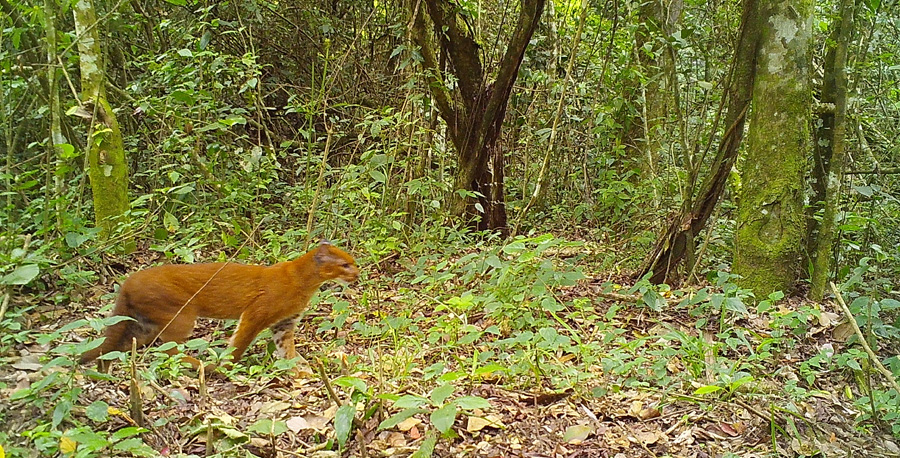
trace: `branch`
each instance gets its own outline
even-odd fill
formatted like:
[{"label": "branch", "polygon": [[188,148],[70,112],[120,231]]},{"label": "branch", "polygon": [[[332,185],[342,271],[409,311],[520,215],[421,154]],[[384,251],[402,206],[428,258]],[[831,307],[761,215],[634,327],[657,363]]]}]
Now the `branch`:
[{"label": "branch", "polygon": [[420,49],[424,62],[426,81],[440,113],[450,129],[451,139],[457,138],[457,113],[448,95],[443,81],[441,77],[441,72],[434,51],[426,34],[421,2],[418,2],[412,12],[414,17],[412,25],[413,39]]},{"label": "branch", "polygon": [[837,300],[849,322],[852,326],[861,344],[878,371],[886,378],[888,382],[899,395],[900,393],[900,386],[891,372],[886,369],[868,344],[852,313],[849,309],[833,281],[830,286]]}]

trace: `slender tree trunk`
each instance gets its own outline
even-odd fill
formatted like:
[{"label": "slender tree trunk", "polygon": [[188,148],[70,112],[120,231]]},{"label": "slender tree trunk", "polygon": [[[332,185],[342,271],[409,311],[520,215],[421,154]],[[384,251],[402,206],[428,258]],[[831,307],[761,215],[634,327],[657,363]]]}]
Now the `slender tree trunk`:
[{"label": "slender tree trunk", "polygon": [[[820,187],[824,204],[823,216],[816,235],[812,240],[811,260],[813,268],[809,296],[813,301],[821,301],[824,296],[831,269],[832,248],[834,244],[835,228],[840,186],[846,160],[845,140],[847,104],[847,80],[846,67],[850,38],[853,32],[855,6],[853,0],[840,0],[840,17],[834,33],[834,47],[829,53],[834,57],[826,60],[832,63],[831,68],[826,68],[826,74],[831,73],[834,78],[826,78],[822,102],[834,102],[834,111],[828,119],[823,120],[823,126],[833,127],[830,131],[822,132],[824,138],[815,143],[825,146],[816,150],[818,158],[814,163],[820,172],[812,175],[821,180]],[[810,218],[809,223],[813,224],[814,220]]]},{"label": "slender tree trunk", "polygon": [[108,237],[128,209],[130,204],[127,191],[128,181],[127,165],[125,161],[123,139],[114,113],[107,101],[104,88],[104,76],[96,13],[90,0],[78,0],[75,4],[73,10],[76,33],[78,38],[82,90],[80,102],[91,119],[91,127],[88,138],[88,172],[91,183],[96,223],[101,229],[101,237]]},{"label": "slender tree trunk", "polygon": [[61,197],[64,192],[64,180],[66,159],[63,158],[63,150],[57,146],[68,143],[62,132],[59,90],[58,83],[60,77],[57,56],[57,31],[56,26],[58,7],[57,0],[44,0],[45,29],[47,44],[47,72],[48,102],[50,118],[50,142],[48,142],[48,153],[52,161],[56,163],[52,187],[58,229],[62,224],[62,216],[66,210],[64,201]]},{"label": "slender tree trunk", "polygon": [[733,271],[743,277],[740,283],[762,297],[774,291],[793,289],[801,270],[801,246],[805,231],[804,196],[804,181],[806,157],[812,147],[809,132],[811,99],[810,86],[811,38],[813,5],[812,0],[760,0],[760,45],[753,96],[754,102],[749,134],[749,150],[742,172],[742,190],[738,204]]},{"label": "slender tree trunk", "polygon": [[743,138],[745,122],[752,96],[756,65],[759,30],[756,0],[744,0],[742,25],[735,51],[730,79],[726,87],[727,110],[723,122],[724,131],[709,173],[702,184],[696,198],[692,200],[686,200],[681,210],[671,218],[666,230],[658,240],[639,276],[651,273],[650,280],[655,283],[665,282],[687,253],[693,252],[695,236],[703,230],[721,200],[730,173],[738,156],[739,148]]}]

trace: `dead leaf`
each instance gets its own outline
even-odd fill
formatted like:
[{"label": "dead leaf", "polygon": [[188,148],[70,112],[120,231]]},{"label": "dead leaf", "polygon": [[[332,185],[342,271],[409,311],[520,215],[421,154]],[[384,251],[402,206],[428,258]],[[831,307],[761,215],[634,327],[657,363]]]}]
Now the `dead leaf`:
[{"label": "dead leaf", "polygon": [[29,362],[24,358],[16,363],[11,364],[11,367],[21,370],[34,371],[40,370],[44,365],[34,362]]},{"label": "dead leaf", "polygon": [[832,312],[821,312],[819,316],[819,322],[821,326],[825,327],[829,327],[838,322],[841,316]]},{"label": "dead leaf", "polygon": [[289,429],[295,433],[297,433],[302,430],[307,430],[309,429],[319,431],[325,430],[330,420],[327,418],[309,414],[311,415],[297,416],[288,419],[286,423]]},{"label": "dead leaf", "polygon": [[391,432],[386,439],[386,443],[391,447],[406,447],[408,443],[403,433],[395,432]]},{"label": "dead leaf", "polygon": [[638,431],[634,433],[634,435],[636,440],[642,444],[647,445],[653,444],[657,442],[660,438],[660,433],[656,431]]},{"label": "dead leaf", "polygon": [[412,440],[416,440],[420,438],[421,438],[421,434],[416,426],[413,426],[408,432],[409,436]]},{"label": "dead leaf", "polygon": [[59,441],[59,450],[62,454],[66,455],[73,454],[76,450],[77,446],[77,442],[71,438],[66,436],[62,436]]},{"label": "dead leaf", "polygon": [[570,444],[577,445],[583,443],[593,431],[593,427],[590,425],[574,425],[567,428],[563,437],[563,441]]},{"label": "dead leaf", "polygon": [[659,417],[661,415],[661,411],[657,408],[647,408],[641,410],[637,415],[638,418],[645,421],[648,420]]},{"label": "dead leaf", "polygon": [[848,321],[837,326],[833,329],[832,334],[834,340],[840,342],[846,342],[855,332],[852,326]]},{"label": "dead leaf", "polygon": [[410,417],[397,424],[397,428],[399,431],[406,432],[412,428],[422,423],[422,420],[414,417]]},{"label": "dead leaf", "polygon": [[475,416],[468,416],[466,430],[471,433],[479,431],[486,427],[497,428],[503,428],[504,426],[498,416],[494,415],[483,416],[485,417]]},{"label": "dead leaf", "polygon": [[639,417],[639,413],[643,410],[643,402],[639,400],[635,400],[631,402],[629,409],[629,414],[634,417]]},{"label": "dead leaf", "polygon": [[290,403],[282,401],[268,401],[263,403],[259,410],[260,414],[271,414],[280,412],[290,408]]}]

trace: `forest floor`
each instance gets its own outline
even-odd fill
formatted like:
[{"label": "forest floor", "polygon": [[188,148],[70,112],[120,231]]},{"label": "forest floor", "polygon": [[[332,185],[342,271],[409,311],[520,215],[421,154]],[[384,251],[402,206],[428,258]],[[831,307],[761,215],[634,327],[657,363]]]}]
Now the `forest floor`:
[{"label": "forest floor", "polygon": [[[606,299],[601,286],[612,280],[588,273],[573,285],[552,289],[563,310],[554,311],[529,334],[506,329],[494,313],[436,307],[427,298],[441,295],[416,276],[399,273],[439,263],[398,256],[369,268],[362,284],[324,290],[320,296],[350,303],[346,321],[330,330],[325,326],[336,314],[324,301],[305,317],[296,333],[300,352],[307,356],[299,377],[272,362],[269,339],[260,338],[247,354],[245,366],[200,382],[196,373],[160,356],[140,361],[134,381],[126,364],[114,364],[112,378],[102,379],[82,369],[44,367],[59,342],[29,338],[0,355],[0,408],[11,443],[6,445],[8,457],[35,446],[43,433],[63,449],[63,436],[71,437],[70,450],[82,450],[89,445],[74,432],[85,425],[96,431],[116,432],[140,423],[148,430],[139,437],[159,456],[198,455],[282,457],[384,456],[578,457],[865,456],[900,456],[896,440],[870,423],[862,422],[853,401],[859,390],[847,371],[821,369],[812,380],[799,367],[824,349],[840,350],[847,338],[839,309],[827,303],[815,307],[822,312],[801,335],[781,337],[777,350],[757,358],[774,334],[768,315],[751,312],[731,324],[738,332],[710,332],[719,322],[718,313],[702,328],[690,308],[672,306],[655,311],[644,305]],[[149,255],[132,265],[105,272],[100,283],[82,291],[74,304],[47,305],[54,292],[43,293],[45,301],[32,302],[20,319],[35,335],[49,335],[79,318],[104,316],[97,310],[111,302],[111,292],[122,274],[157,261]],[[56,393],[45,393],[48,403],[30,398],[10,399],[14,392],[34,387],[55,370],[68,374],[64,387],[78,392],[68,417],[55,420],[62,436],[46,433]],[[234,325],[203,320],[194,335],[222,344]],[[341,450],[335,440],[337,429],[350,430],[338,410],[353,399],[356,403],[352,432]],[[487,404],[456,402],[448,435],[435,434],[443,410],[455,398],[487,400]],[[463,293],[466,283],[434,277],[432,285]],[[402,421],[382,422],[401,411],[411,398],[418,411]],[[776,305],[783,312],[805,310],[811,305],[787,298]],[[84,326],[64,335],[77,342],[97,335]],[[140,408],[133,408],[132,381],[140,388]],[[114,447],[91,456],[129,455]],[[107,414],[90,411],[94,405],[108,405]],[[439,386],[450,384],[453,391],[438,395]],[[478,329],[471,342],[459,337]],[[519,337],[520,341],[501,341],[498,337]]]}]

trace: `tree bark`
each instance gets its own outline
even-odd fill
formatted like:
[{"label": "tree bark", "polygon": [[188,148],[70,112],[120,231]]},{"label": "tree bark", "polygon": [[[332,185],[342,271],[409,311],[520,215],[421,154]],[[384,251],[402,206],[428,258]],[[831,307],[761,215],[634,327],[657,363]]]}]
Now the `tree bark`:
[{"label": "tree bark", "polygon": [[101,53],[96,12],[90,0],[78,0],[74,6],[73,11],[80,60],[81,84],[80,102],[91,122],[88,139],[88,172],[92,189],[96,225],[101,229],[101,238],[107,238],[129,208],[127,165],[125,161],[123,140],[115,115],[106,99],[104,84],[103,62]]},{"label": "tree bark", "polygon": [[[543,10],[545,0],[522,0],[517,23],[508,42],[493,82],[488,83],[481,60],[481,52],[471,28],[466,26],[456,11],[458,7],[441,0],[424,0],[424,6],[414,11],[414,38],[421,50],[431,92],[440,115],[447,125],[448,134],[457,153],[457,171],[454,181],[454,192],[448,200],[448,209],[454,217],[473,217],[481,212],[482,216],[478,228],[496,230],[504,234],[508,232],[503,183],[504,156],[498,142],[509,98],[528,44],[536,28]],[[441,65],[426,31],[423,8],[430,17],[441,55],[446,57],[446,66]],[[455,76],[456,84],[451,90],[446,83],[445,71]]]},{"label": "tree bark", "polygon": [[651,273],[650,280],[655,283],[665,283],[687,253],[693,251],[695,238],[706,225],[721,200],[730,173],[736,161],[743,136],[746,117],[752,96],[756,65],[759,31],[756,0],[744,0],[742,25],[735,51],[730,78],[726,88],[727,111],[723,123],[724,131],[709,173],[702,184],[696,198],[685,201],[679,213],[672,217],[666,230],[658,240],[639,276]]},{"label": "tree bark", "polygon": [[[831,64],[826,70],[825,86],[822,92],[822,103],[834,103],[834,113],[821,113],[822,125],[818,133],[815,165],[816,171],[812,174],[818,202],[820,197],[824,202],[823,215],[816,231],[809,231],[813,236],[809,242],[812,267],[813,266],[809,298],[815,301],[821,301],[824,297],[831,269],[832,248],[834,244],[836,217],[841,182],[846,161],[845,139],[847,104],[847,81],[846,66],[850,38],[853,32],[855,6],[853,0],[840,0],[840,15],[833,34],[834,42],[825,65]],[[815,218],[809,218],[809,225],[815,225]]]},{"label": "tree bark", "polygon": [[801,246],[805,231],[804,196],[804,179],[807,154],[811,150],[810,131],[811,94],[810,90],[811,40],[813,4],[811,0],[760,0],[760,44],[753,95],[754,102],[749,134],[749,149],[742,173],[742,187],[737,209],[733,272],[742,276],[741,285],[754,291],[759,298],[775,291],[790,291],[801,273]]}]

